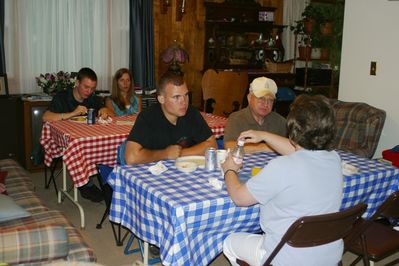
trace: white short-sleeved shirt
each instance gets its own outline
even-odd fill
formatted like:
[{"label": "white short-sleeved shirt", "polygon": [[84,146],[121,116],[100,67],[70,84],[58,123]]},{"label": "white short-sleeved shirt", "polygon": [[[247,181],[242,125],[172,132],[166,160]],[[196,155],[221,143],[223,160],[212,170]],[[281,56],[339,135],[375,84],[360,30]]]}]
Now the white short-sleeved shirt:
[{"label": "white short-sleeved shirt", "polygon": [[[261,228],[265,233],[263,246],[267,253],[266,257],[271,253],[289,227],[294,221],[303,216],[323,214],[339,211],[341,203],[343,190],[343,180],[340,157],[335,151],[311,151],[302,149],[286,156],[282,156],[270,161],[268,165],[246,183],[249,191],[260,204],[260,220]],[[341,258],[343,250],[343,244],[341,240],[329,244],[310,248],[295,248],[285,245],[273,261],[273,265],[336,265]]]}]

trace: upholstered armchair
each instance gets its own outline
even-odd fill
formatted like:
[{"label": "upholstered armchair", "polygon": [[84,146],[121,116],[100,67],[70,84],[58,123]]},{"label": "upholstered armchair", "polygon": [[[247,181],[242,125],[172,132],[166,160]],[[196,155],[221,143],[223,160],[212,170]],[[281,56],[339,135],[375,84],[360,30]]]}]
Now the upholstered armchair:
[{"label": "upholstered armchair", "polygon": [[345,102],[333,99],[330,100],[336,112],[336,120],[337,134],[334,148],[349,152],[368,158],[372,158],[376,150],[386,117],[386,111],[376,108],[365,103],[355,102]]}]

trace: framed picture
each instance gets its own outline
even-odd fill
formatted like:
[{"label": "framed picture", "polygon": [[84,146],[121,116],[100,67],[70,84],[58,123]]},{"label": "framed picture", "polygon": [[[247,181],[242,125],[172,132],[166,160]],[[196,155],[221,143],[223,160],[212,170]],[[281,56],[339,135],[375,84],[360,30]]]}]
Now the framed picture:
[{"label": "framed picture", "polygon": [[262,22],[273,22],[274,20],[274,12],[270,11],[259,11],[259,21]]},{"label": "framed picture", "polygon": [[5,96],[9,95],[8,85],[7,74],[0,74],[0,95],[7,95]]}]

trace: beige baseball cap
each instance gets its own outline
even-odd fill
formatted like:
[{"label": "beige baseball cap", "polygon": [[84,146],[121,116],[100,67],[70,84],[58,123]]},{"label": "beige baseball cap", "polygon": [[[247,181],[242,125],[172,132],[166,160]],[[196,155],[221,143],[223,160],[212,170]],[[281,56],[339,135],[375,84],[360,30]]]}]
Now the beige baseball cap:
[{"label": "beige baseball cap", "polygon": [[262,97],[266,95],[271,95],[274,99],[276,96],[277,90],[277,86],[274,80],[264,77],[258,77],[251,82],[249,90],[251,92],[258,98]]}]

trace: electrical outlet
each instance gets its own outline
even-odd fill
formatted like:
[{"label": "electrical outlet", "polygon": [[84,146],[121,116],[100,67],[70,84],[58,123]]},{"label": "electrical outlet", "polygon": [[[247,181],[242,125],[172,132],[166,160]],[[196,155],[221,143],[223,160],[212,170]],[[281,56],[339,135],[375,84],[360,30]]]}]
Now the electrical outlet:
[{"label": "electrical outlet", "polygon": [[376,61],[371,61],[370,68],[370,75],[374,75],[374,76],[376,75],[376,71],[377,63]]}]

